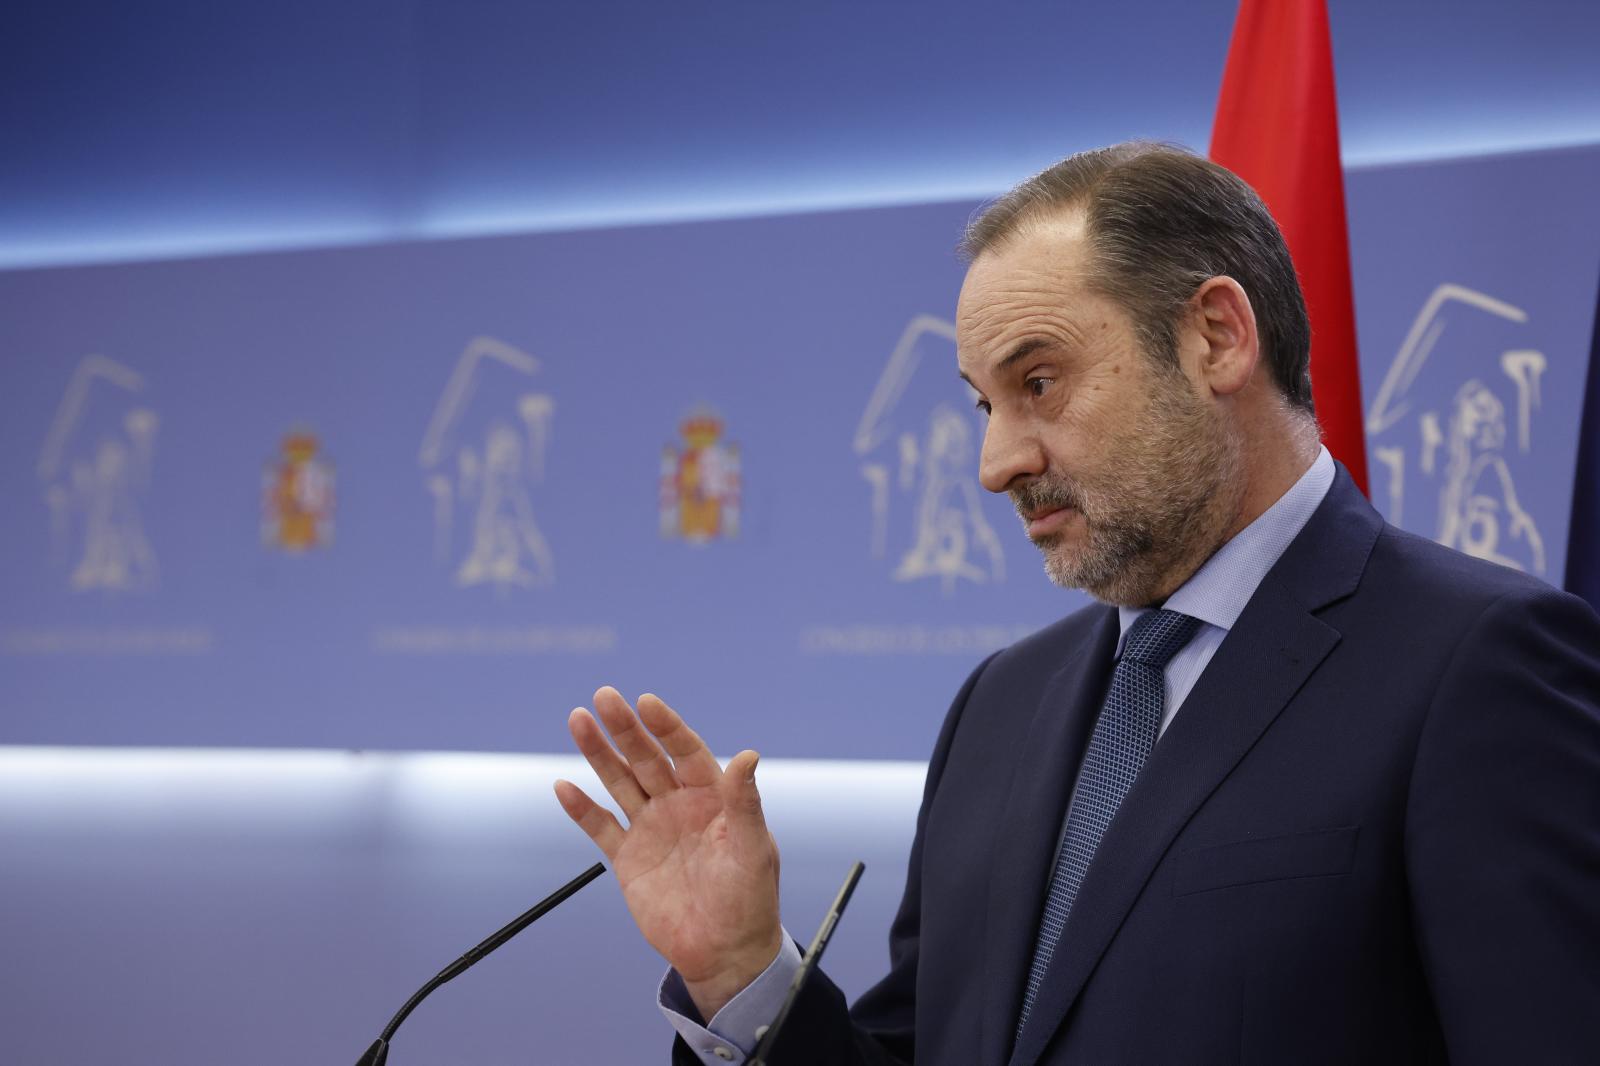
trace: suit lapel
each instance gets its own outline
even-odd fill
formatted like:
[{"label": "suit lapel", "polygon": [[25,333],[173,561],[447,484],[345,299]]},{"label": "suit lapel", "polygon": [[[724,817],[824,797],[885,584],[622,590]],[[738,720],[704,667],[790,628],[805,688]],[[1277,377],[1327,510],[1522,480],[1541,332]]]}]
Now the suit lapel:
[{"label": "suit lapel", "polygon": [[980,1044],[983,1064],[1004,1064],[1010,1052],[1056,843],[1073,781],[1108,680],[1119,631],[1116,611],[1107,607],[1091,633],[1046,686],[1032,719],[1001,821],[987,904],[984,979],[985,1005],[981,1021]]},{"label": "suit lapel", "polygon": [[1035,1066],[1162,858],[1181,829],[1238,763],[1337,644],[1340,634],[1311,613],[1354,590],[1382,523],[1341,471],[1327,499],[1261,584],[1152,753],[1101,842],[1010,1062],[1012,1066]]}]

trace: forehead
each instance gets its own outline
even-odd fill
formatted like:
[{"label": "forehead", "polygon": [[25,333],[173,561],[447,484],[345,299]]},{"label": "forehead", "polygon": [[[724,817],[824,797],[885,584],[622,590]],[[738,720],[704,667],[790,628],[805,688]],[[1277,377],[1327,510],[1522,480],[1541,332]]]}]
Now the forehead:
[{"label": "forehead", "polygon": [[1099,328],[1115,308],[1087,285],[1092,265],[1082,213],[1072,212],[1032,222],[1004,243],[979,255],[968,271],[957,306],[957,331],[961,365],[965,370],[988,364],[1023,339],[1074,341],[1091,328]]}]

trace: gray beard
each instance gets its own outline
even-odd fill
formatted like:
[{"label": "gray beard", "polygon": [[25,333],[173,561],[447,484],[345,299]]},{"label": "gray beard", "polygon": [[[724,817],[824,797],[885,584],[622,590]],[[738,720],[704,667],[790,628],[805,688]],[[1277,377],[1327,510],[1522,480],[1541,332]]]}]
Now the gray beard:
[{"label": "gray beard", "polygon": [[1222,546],[1243,496],[1240,447],[1206,407],[1174,385],[1158,390],[1137,427],[1127,434],[1128,447],[1097,480],[1103,483],[1089,490],[1050,474],[1014,488],[1011,494],[1020,512],[1033,513],[1055,507],[1074,507],[1081,513],[1088,536],[1077,553],[1067,553],[1061,533],[1036,537],[1048,578],[1062,587],[1082,589],[1105,603],[1142,607],[1168,595]]}]

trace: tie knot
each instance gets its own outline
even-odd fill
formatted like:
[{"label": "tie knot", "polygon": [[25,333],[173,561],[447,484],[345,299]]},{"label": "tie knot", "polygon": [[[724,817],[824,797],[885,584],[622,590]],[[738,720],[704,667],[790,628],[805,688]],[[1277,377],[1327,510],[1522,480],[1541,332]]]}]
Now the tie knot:
[{"label": "tie knot", "polygon": [[1147,664],[1157,669],[1164,669],[1171,658],[1189,642],[1201,624],[1199,619],[1177,612],[1162,609],[1144,612],[1131,626],[1124,644],[1123,657]]}]

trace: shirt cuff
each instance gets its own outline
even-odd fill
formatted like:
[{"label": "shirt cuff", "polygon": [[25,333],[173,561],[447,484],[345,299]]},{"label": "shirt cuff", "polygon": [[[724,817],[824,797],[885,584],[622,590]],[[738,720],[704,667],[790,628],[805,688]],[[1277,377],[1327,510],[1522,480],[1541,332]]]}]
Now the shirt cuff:
[{"label": "shirt cuff", "polygon": [[679,974],[669,969],[658,991],[658,1004],[665,1017],[700,1060],[708,1066],[722,1066],[726,1063],[743,1062],[754,1050],[765,1027],[771,1023],[782,1005],[794,976],[801,966],[803,956],[792,939],[785,933],[780,951],[763,973],[742,990],[703,1026],[698,1020],[699,1014]]}]

